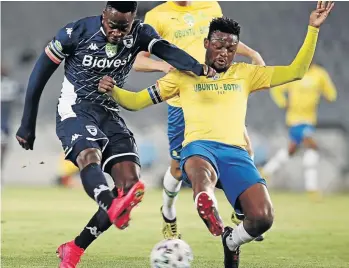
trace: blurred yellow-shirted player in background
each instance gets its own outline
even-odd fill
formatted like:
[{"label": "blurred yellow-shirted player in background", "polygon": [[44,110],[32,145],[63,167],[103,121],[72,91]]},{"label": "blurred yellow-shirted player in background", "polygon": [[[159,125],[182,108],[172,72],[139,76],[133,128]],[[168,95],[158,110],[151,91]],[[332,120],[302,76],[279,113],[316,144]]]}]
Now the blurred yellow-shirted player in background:
[{"label": "blurred yellow-shirted player in background", "polygon": [[74,178],[75,175],[79,174],[79,170],[72,162],[65,160],[65,156],[63,152],[60,157],[59,166],[59,173],[57,179],[57,184],[66,187],[74,187],[82,184],[78,181],[75,181]]},{"label": "blurred yellow-shirted player in background", "polygon": [[[208,35],[209,24],[213,18],[223,16],[221,8],[217,1],[200,2],[196,1],[176,1],[172,2],[168,1],[147,12],[144,23],[149,24],[154,27],[161,37],[185,51],[203,64],[205,60],[205,49],[203,45],[204,39]],[[176,198],[181,186],[181,179],[182,175],[179,166],[180,155],[184,138],[184,119],[179,97],[174,97],[168,101],[168,135],[170,155],[172,159],[171,164],[164,177],[163,206],[161,209],[164,221],[163,224],[163,234],[165,238],[176,238],[180,236],[177,228],[175,204]],[[154,72],[158,71],[167,73],[173,69],[169,64],[163,61],[159,61],[149,58],[151,53],[141,52],[138,55],[133,67],[136,71],[149,72]],[[253,64],[264,65],[264,62],[259,53],[240,42],[238,47],[237,54],[251,58]],[[248,144],[247,150],[252,154],[252,146],[245,128],[245,138]],[[234,222],[239,223],[237,216],[233,213]]]},{"label": "blurred yellow-shirted player in background", "polygon": [[289,140],[288,150],[284,149],[280,149],[269,161],[262,170],[265,176],[270,176],[288,160],[293,155],[302,144],[305,148],[303,161],[305,188],[312,196],[319,197],[319,193],[317,167],[319,160],[318,146],[313,136],[317,120],[317,109],[322,95],[328,102],[334,102],[337,96],[336,89],[329,75],[325,69],[313,63],[302,80],[276,87],[271,90],[271,97],[280,108],[286,109],[286,124],[289,129]]}]

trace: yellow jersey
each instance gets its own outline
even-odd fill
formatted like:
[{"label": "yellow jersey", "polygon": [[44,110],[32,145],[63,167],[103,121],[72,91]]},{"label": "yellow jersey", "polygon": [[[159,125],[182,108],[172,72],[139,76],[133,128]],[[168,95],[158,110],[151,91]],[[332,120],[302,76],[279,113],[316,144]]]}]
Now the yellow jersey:
[{"label": "yellow jersey", "polygon": [[[335,101],[337,96],[336,89],[329,75],[326,70],[317,65],[312,65],[309,69],[302,80],[297,81],[273,88],[271,91],[271,97],[280,108],[286,108],[286,123],[288,126],[292,126],[300,124],[308,124],[315,125],[317,121],[317,109],[321,96],[324,96],[327,100],[332,102]],[[287,92],[287,98],[285,97]]]},{"label": "yellow jersey", "polygon": [[[188,6],[183,7],[169,1],[158,6],[146,13],[144,22],[154,27],[161,37],[185,51],[201,63],[204,63],[205,57],[204,38],[207,37],[211,20],[216,17],[222,17],[222,11],[217,1],[200,2],[194,1]],[[180,107],[180,102],[178,97],[175,97],[167,101],[170,106]]]},{"label": "yellow jersey", "polygon": [[185,125],[185,139],[182,146],[196,140],[208,140],[238,146],[245,148],[246,144],[244,137],[245,121],[247,106],[247,102],[250,92],[260,89],[269,88],[275,67],[269,67],[257,66],[244,63],[235,63],[226,72],[218,74],[213,78],[200,77],[188,74],[175,70],[158,80],[155,92],[150,88],[150,95],[156,98],[163,100],[169,99],[176,95],[180,95],[180,102],[184,113]]}]

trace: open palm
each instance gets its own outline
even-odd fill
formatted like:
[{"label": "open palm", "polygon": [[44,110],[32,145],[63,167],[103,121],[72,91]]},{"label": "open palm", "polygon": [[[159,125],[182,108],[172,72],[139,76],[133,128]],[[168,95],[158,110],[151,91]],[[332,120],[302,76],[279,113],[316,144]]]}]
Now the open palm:
[{"label": "open palm", "polygon": [[316,9],[313,11],[311,13],[309,21],[309,25],[313,26],[314,27],[319,28],[323,23],[326,19],[330,13],[334,6],[334,2],[330,1],[326,2],[327,1],[318,1]]}]

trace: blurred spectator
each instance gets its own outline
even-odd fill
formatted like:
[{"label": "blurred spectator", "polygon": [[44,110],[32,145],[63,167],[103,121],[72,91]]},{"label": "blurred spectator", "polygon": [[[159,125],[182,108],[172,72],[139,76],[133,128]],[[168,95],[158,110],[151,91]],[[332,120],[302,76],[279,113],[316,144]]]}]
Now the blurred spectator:
[{"label": "blurred spectator", "polygon": [[21,99],[21,93],[23,93],[22,89],[19,84],[15,80],[11,79],[9,75],[9,70],[5,66],[1,65],[1,167],[2,169],[8,148],[8,144],[9,136],[11,133],[11,129],[12,123],[11,116],[13,107],[16,102]]}]

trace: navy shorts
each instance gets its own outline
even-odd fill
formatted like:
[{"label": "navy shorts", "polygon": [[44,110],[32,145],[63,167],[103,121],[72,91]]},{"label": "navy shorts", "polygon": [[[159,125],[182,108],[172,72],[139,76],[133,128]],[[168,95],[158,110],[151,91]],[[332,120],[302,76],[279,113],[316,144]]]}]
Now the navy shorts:
[{"label": "navy shorts", "polygon": [[176,107],[169,105],[168,106],[168,133],[169,149],[171,158],[175,160],[180,161],[180,156],[182,148],[182,144],[184,140],[185,124],[183,111],[181,107]]},{"label": "navy shorts", "polygon": [[102,167],[103,171],[110,174],[112,166],[117,163],[125,161],[132,161],[140,165],[137,147],[132,133],[127,127],[123,119],[119,116],[117,112],[109,110],[100,105],[89,102],[82,102],[72,106],[68,117],[64,117],[57,109],[56,124],[56,133],[62,144],[65,154],[66,159],[77,165],[76,160],[80,152],[89,148],[96,148],[102,150]]},{"label": "navy shorts", "polygon": [[238,197],[246,190],[257,183],[266,184],[265,180],[262,178],[247,151],[239,147],[229,145],[213,141],[197,140],[199,141],[194,141],[188,144],[183,148],[181,156],[182,157],[180,165],[183,175],[183,180],[190,184],[190,182],[184,168],[185,163],[191,156],[198,156],[204,159],[210,163],[217,173],[219,188],[223,189],[227,198],[230,203],[238,213],[242,213],[242,211]]}]

